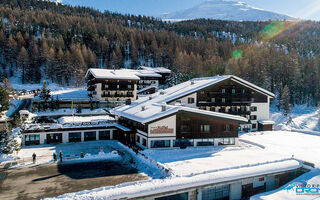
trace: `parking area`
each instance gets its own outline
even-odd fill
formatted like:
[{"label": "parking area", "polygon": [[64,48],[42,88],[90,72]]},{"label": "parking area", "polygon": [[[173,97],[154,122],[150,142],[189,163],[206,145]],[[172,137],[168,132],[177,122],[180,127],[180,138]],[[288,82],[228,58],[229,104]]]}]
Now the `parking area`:
[{"label": "parking area", "polygon": [[149,177],[140,173],[134,168],[119,162],[110,162],[98,161],[100,162],[81,163],[57,165],[55,164],[14,168],[7,170],[0,170],[0,199],[38,199],[48,197],[52,197],[71,192],[74,192],[96,188],[103,186],[107,186],[116,185],[121,183],[142,180],[148,179]]},{"label": "parking area", "polygon": [[[47,197],[52,197],[67,193],[93,189],[98,187],[116,185],[121,183],[149,179],[147,175],[139,172],[135,167],[132,156],[121,147],[117,141],[94,141],[88,142],[61,144],[55,146],[45,145],[24,148],[18,153],[19,158],[17,167],[10,167],[9,162],[0,166],[0,199],[39,199]],[[53,162],[53,153],[58,153],[61,151],[64,155],[63,163],[57,162]],[[32,157],[33,152],[37,154],[36,164],[32,163]],[[82,151],[85,155],[85,158],[78,158]],[[113,150],[119,153],[114,157],[112,154]]]}]

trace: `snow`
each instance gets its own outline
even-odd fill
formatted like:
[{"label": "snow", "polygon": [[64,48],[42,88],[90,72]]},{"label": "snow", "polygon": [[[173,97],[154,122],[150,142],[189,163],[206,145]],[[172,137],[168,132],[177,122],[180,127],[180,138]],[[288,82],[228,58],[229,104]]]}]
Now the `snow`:
[{"label": "snow", "polygon": [[301,185],[319,185],[320,181],[320,170],[318,169],[314,169],[309,172],[304,174],[285,185],[280,188],[276,190],[259,194],[256,195],[250,198],[250,200],[272,200],[276,199],[281,200],[281,199],[286,200],[294,200],[298,199],[302,200],[310,200],[319,199],[320,195],[301,195],[297,196],[296,189],[296,187],[292,188],[294,189],[289,191],[285,189],[287,187],[294,184]]},{"label": "snow", "polygon": [[[318,108],[305,105],[295,105],[292,109],[292,110],[288,117],[285,117],[282,112],[278,111],[275,107],[276,106],[272,106],[270,110],[270,119],[276,122],[274,128],[277,130],[283,130],[302,131],[312,133],[319,134],[320,130],[320,112]],[[289,122],[289,117],[291,117],[293,122]]]},{"label": "snow", "polygon": [[116,70],[110,69],[106,69],[90,68],[87,73],[86,76],[90,73],[96,78],[107,79],[117,79],[134,80],[140,80],[140,79],[136,74],[134,71],[125,69]]},{"label": "snow", "polygon": [[133,198],[160,193],[165,193],[169,191],[176,191],[182,189],[203,185],[217,183],[231,180],[244,178],[250,176],[262,175],[266,173],[274,172],[278,172],[286,170],[295,169],[301,167],[300,163],[294,160],[289,160],[281,162],[269,164],[266,166],[262,165],[244,168],[239,168],[225,171],[221,171],[217,173],[204,174],[188,177],[171,178],[163,179],[157,179],[153,180],[141,181],[130,183],[121,184],[116,186],[108,187],[103,187],[91,190],[88,190],[75,193],[71,193],[63,195],[53,198],[48,199],[110,199]]},{"label": "snow", "polygon": [[[93,141],[87,142],[67,143],[55,145],[56,146],[50,145],[41,145],[24,147],[19,151],[17,155],[20,160],[21,164],[17,165],[18,166],[32,165],[32,154],[36,152],[37,158],[36,165],[43,164],[53,163],[53,153],[57,154],[61,151],[63,154],[63,162],[84,162],[102,160],[118,161],[122,158],[117,152],[116,154],[116,149],[121,149],[121,147],[117,141],[109,140],[111,141]],[[85,155],[84,158],[80,158],[80,154],[82,151]]]},{"label": "snow", "polygon": [[[81,99],[88,100],[89,100],[89,98],[88,94],[87,89],[82,87],[83,88],[75,88],[65,89],[52,91],[51,90],[50,95],[55,99],[59,98],[59,100],[72,100],[70,99],[77,100]],[[33,99],[39,99],[39,96],[37,96]]]},{"label": "snow", "polygon": [[258,123],[264,125],[271,125],[275,124],[275,122],[271,120],[259,120]]},{"label": "snow", "polygon": [[152,71],[159,73],[171,73],[171,70],[168,69],[163,67],[154,67],[140,66],[139,68],[147,70]]},{"label": "snow", "polygon": [[210,1],[205,1],[191,8],[178,11],[167,14],[160,15],[159,17],[163,19],[170,20],[172,21],[173,19],[177,21],[204,18],[217,19],[222,20],[245,21],[256,21],[279,20],[297,20],[290,16],[273,12],[260,9],[251,6],[245,3],[241,2],[230,1],[222,0],[212,0]]},{"label": "snow", "polygon": [[[34,90],[41,89],[43,87],[43,83],[35,84],[22,84],[20,78],[16,77],[12,77],[9,79],[12,85],[13,89],[18,90]],[[47,81],[47,88],[51,90],[51,91],[64,90],[72,89],[75,87],[72,87],[62,86],[55,83],[50,83],[52,82]]]},{"label": "snow", "polygon": [[[244,134],[240,136],[240,146],[236,147],[232,146],[208,147],[192,147],[185,149],[171,149],[155,150],[149,149],[142,151],[149,159],[153,160],[169,170],[170,176],[164,179],[156,179],[122,184],[111,187],[103,187],[87,191],[84,191],[62,195],[51,199],[109,199],[132,198],[178,190],[198,186],[239,179],[245,178],[251,176],[257,176],[269,173],[279,172],[298,168],[302,166],[301,160],[314,163],[317,169],[320,163],[318,156],[320,152],[318,145],[320,141],[320,136],[317,136],[301,133],[285,131],[270,131],[268,132],[257,132]],[[313,183],[319,184],[319,170],[310,172],[304,175],[311,178],[301,178],[309,180]],[[272,192],[270,197],[266,197],[266,199],[286,199],[286,195],[280,190]],[[265,199],[264,195],[257,199]]]},{"label": "snow", "polygon": [[265,148],[265,154],[270,152],[279,155],[279,156],[290,157],[293,155],[295,158],[313,163],[318,167],[320,166],[320,158],[319,160],[320,150],[319,146],[320,142],[320,136],[316,135],[307,134],[298,132],[284,131],[269,131],[265,132],[254,132],[241,135],[240,139],[246,140],[263,145]]},{"label": "snow", "polygon": [[78,123],[89,123],[87,122],[94,123],[107,123],[115,120],[114,118],[108,115],[105,115],[101,116],[91,116],[81,117],[77,116],[71,117],[73,116],[62,117],[57,120],[59,124],[63,124]]},{"label": "snow", "polygon": [[81,113],[76,113],[76,108],[73,109],[69,108],[65,108],[63,109],[54,110],[52,111],[50,110],[42,112],[37,112],[33,113],[36,114],[38,116],[60,116],[67,115],[69,116],[73,114],[76,115],[105,115],[108,113],[103,109],[101,108],[92,110],[88,109],[83,109],[82,108]]}]

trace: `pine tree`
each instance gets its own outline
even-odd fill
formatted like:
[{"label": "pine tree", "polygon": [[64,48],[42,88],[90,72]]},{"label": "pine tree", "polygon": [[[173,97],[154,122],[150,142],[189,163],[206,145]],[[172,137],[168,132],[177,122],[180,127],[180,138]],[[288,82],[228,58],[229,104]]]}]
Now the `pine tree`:
[{"label": "pine tree", "polygon": [[4,89],[1,85],[0,87],[0,110],[1,112],[9,109],[9,95],[6,89]]},{"label": "pine tree", "polygon": [[280,108],[284,111],[284,115],[287,116],[290,112],[291,111],[290,96],[289,89],[287,85],[285,85],[285,88],[284,86],[283,91],[281,97],[280,104]]}]

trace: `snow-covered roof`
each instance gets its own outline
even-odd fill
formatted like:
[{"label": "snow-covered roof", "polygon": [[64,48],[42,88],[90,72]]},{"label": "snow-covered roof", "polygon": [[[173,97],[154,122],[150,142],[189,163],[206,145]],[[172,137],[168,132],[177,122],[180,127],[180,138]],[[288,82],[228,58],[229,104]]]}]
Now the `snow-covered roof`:
[{"label": "snow-covered roof", "polygon": [[275,122],[271,120],[259,120],[258,123],[264,125],[271,125],[275,124]]},{"label": "snow-covered roof", "polygon": [[117,70],[111,69],[104,69],[90,68],[87,73],[86,76],[87,76],[89,72],[96,78],[107,79],[116,79],[135,80],[140,80],[140,77],[147,77],[160,78],[163,76],[153,70],[147,69],[133,70],[135,69],[115,69]]},{"label": "snow-covered roof", "polygon": [[151,77],[160,78],[163,76],[159,74],[154,71],[150,70],[129,70],[131,71],[137,75],[137,76],[142,77]]},{"label": "snow-covered roof", "polygon": [[57,120],[59,124],[63,124],[78,123],[97,123],[114,121],[115,119],[112,117],[108,115],[103,115],[101,116],[82,116],[84,117],[76,116],[73,117],[71,116],[62,117]]},{"label": "snow-covered roof", "polygon": [[27,115],[31,113],[27,110],[21,110],[19,111],[20,115],[22,114]]},{"label": "snow-covered roof", "polygon": [[86,77],[90,72],[95,78],[108,79],[118,79],[123,80],[121,79],[128,80],[140,80],[140,79],[136,74],[136,73],[130,70],[122,69],[115,69],[117,70],[110,69],[106,69],[90,68],[87,72]]},{"label": "snow-covered roof", "polygon": [[142,69],[154,71],[158,73],[171,73],[171,70],[168,69],[163,67],[155,67],[155,68],[144,66],[142,66],[138,67]]},{"label": "snow-covered roof", "polygon": [[293,160],[286,160],[256,165],[246,165],[246,167],[236,167],[231,169],[221,170],[211,173],[206,173],[198,175],[183,177],[160,179],[156,179],[122,184],[114,186],[101,187],[96,189],[65,194],[51,199],[118,199],[127,198],[132,199],[152,195],[177,191],[182,190],[186,188],[190,188],[202,186],[210,184],[215,184],[242,179],[250,177],[262,176],[266,174],[283,172],[284,171],[298,169],[303,165],[300,162]]},{"label": "snow-covered roof", "polygon": [[[205,111],[197,109],[174,105],[167,105],[167,103],[179,98],[195,92],[199,90],[207,87],[227,79],[231,78],[233,76],[214,76],[216,77],[201,78],[193,79],[169,88],[159,91],[155,94],[142,97],[135,101],[130,105],[125,105],[118,107],[113,110],[114,114],[134,120],[143,123],[147,123],[155,120],[175,113],[179,111],[184,111],[202,114],[209,115],[215,117],[224,118],[238,121],[243,122],[247,122],[247,119],[242,117],[233,115],[218,113],[210,111]],[[166,111],[162,111],[162,104],[166,106]]]},{"label": "snow-covered roof", "polygon": [[156,89],[158,88],[154,85],[150,85],[150,86],[143,88],[137,91],[137,93],[141,93],[148,90],[153,88]]}]

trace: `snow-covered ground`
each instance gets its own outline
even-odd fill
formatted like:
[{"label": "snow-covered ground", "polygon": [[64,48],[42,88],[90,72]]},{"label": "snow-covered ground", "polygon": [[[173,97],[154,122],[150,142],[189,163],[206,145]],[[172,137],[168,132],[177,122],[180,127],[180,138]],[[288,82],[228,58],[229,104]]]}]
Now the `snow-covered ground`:
[{"label": "snow-covered ground", "polygon": [[[306,105],[295,105],[292,109],[291,113],[286,117],[273,106],[271,107],[270,112],[270,119],[276,122],[274,128],[277,130],[286,130],[301,131],[313,133],[320,132],[320,112],[318,108],[316,107],[309,107]],[[289,122],[289,121],[289,117],[291,117],[293,121]]]},{"label": "snow-covered ground", "polygon": [[[41,89],[43,87],[43,83],[35,84],[23,84],[21,83],[21,79],[17,77],[11,77],[10,79],[13,89],[18,90],[34,90]],[[47,88],[51,90],[52,91],[65,90],[69,89],[73,89],[75,87],[61,86],[55,83],[50,83],[48,80],[47,82]]]},{"label": "snow-covered ground", "polygon": [[320,143],[320,136],[302,133],[287,131],[270,131],[268,132],[260,132],[244,134],[240,136],[240,147],[195,147],[184,149],[152,150],[144,150],[143,153],[153,160],[162,164],[172,172],[172,176],[164,179],[155,179],[146,181],[122,184],[114,187],[106,187],[98,188],[93,190],[67,194],[58,197],[55,199],[108,199],[129,197],[134,198],[140,195],[149,195],[152,193],[159,193],[174,189],[175,190],[222,181],[260,175],[264,173],[268,173],[278,170],[293,169],[302,165],[295,158],[314,163],[317,168],[320,166],[320,161],[319,157],[320,149],[318,144]]}]

